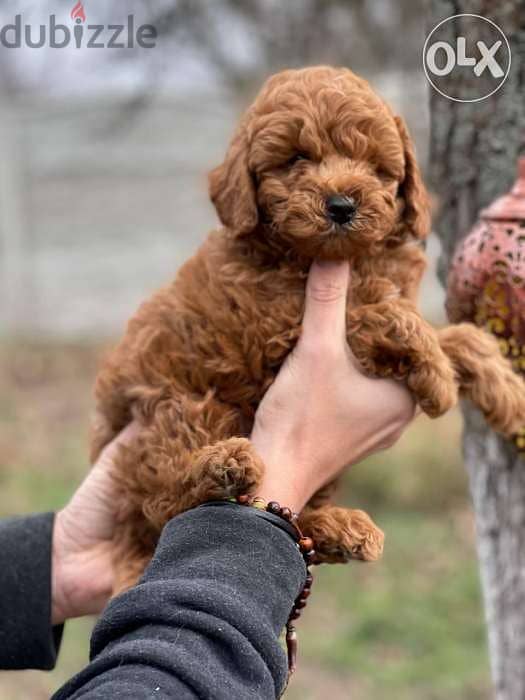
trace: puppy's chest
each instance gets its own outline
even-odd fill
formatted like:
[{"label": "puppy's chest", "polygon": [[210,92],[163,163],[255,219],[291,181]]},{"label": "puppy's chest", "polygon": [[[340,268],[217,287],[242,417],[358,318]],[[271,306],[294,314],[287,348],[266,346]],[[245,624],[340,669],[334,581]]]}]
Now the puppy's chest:
[{"label": "puppy's chest", "polygon": [[248,357],[254,353],[263,355],[266,364],[272,368],[281,363],[299,337],[304,304],[306,277],[300,273],[285,270],[267,273],[256,277],[255,281],[242,290],[230,288],[227,294],[229,298],[232,320],[231,326],[238,339],[243,339],[242,344]]},{"label": "puppy's chest", "polygon": [[[285,269],[249,276],[250,282],[243,286],[225,281],[224,288],[230,320],[227,324],[233,336],[242,344],[247,356],[255,353],[263,356],[270,367],[280,364],[299,338],[304,310],[307,277],[306,273],[293,269]],[[402,296],[402,291],[398,283],[383,276],[371,275],[369,270],[355,269],[352,274],[352,285],[350,297],[349,309],[395,297]]]},{"label": "puppy's chest", "polygon": [[[199,369],[199,388],[211,385],[226,393],[229,399],[233,387],[242,385],[252,400],[258,400],[260,393],[272,380],[284,360],[299,339],[304,308],[307,271],[286,264],[273,269],[261,269],[248,260],[219,245],[209,253],[206,249],[185,267],[173,291],[179,297],[175,343],[178,369],[190,378],[185,384],[194,389],[194,374]],[[366,270],[354,265],[352,275],[352,307],[373,303],[385,294],[397,293],[397,285],[382,276],[379,280],[370,264]]]},{"label": "puppy's chest", "polygon": [[304,302],[305,278],[280,271],[261,271],[242,265],[229,263],[215,268],[201,287],[187,295],[178,315],[176,346],[178,375],[183,376],[182,389],[201,393],[212,386],[219,399],[229,404],[240,406],[248,415],[271,383],[282,363],[299,338]]}]

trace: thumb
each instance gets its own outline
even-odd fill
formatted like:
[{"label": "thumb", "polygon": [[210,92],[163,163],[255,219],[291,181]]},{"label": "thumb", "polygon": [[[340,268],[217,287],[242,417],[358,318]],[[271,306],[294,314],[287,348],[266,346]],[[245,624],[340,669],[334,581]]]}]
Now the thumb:
[{"label": "thumb", "polygon": [[340,262],[330,261],[314,261],[311,266],[308,277],[306,288],[305,307],[302,326],[302,336],[303,342],[318,342],[321,338],[326,342],[340,342],[345,338],[346,328],[346,315],[347,295],[350,278],[349,265],[347,261]]}]

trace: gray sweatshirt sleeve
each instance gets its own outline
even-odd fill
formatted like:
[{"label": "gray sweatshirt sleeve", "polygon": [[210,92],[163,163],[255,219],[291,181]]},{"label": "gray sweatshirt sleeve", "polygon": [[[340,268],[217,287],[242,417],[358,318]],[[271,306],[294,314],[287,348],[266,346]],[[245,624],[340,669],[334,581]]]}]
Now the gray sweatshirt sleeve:
[{"label": "gray sweatshirt sleeve", "polygon": [[51,548],[54,514],[49,513],[23,517],[11,518],[0,521],[0,668],[5,670],[34,669],[50,670],[54,667],[62,633],[62,626],[51,627]]},{"label": "gray sweatshirt sleeve", "polygon": [[247,507],[211,505],[176,516],[165,528],[153,559],[139,584],[111,601],[96,626],[91,641],[91,663],[54,695],[54,700],[77,699],[135,699],[219,700],[270,699],[279,697],[286,680],[286,657],[279,641],[279,635],[305,579],[306,568],[292,537]]}]

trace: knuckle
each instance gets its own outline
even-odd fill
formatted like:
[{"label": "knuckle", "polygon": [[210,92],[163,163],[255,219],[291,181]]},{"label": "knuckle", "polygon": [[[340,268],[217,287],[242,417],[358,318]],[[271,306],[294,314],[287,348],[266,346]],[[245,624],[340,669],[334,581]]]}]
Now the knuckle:
[{"label": "knuckle", "polygon": [[378,444],[378,450],[386,450],[392,447],[397,443],[401,436],[403,432],[401,429],[392,429],[385,435]]},{"label": "knuckle", "polygon": [[390,430],[386,439],[388,442],[388,447],[390,447],[397,443],[404,433],[405,430],[414,417],[414,408],[413,403],[407,402],[400,406],[392,422]]},{"label": "knuckle", "polygon": [[342,298],[345,293],[343,285],[333,282],[328,282],[321,284],[315,284],[310,286],[309,291],[309,296],[312,300],[322,304],[335,302]]},{"label": "knuckle", "polygon": [[399,440],[402,436],[404,431],[405,430],[401,427],[394,429],[390,434],[387,439],[387,447],[391,447],[395,445]]},{"label": "knuckle", "polygon": [[411,396],[408,396],[406,401],[400,407],[398,416],[398,420],[401,426],[402,431],[413,419],[415,415],[416,409],[416,404],[414,400]]}]

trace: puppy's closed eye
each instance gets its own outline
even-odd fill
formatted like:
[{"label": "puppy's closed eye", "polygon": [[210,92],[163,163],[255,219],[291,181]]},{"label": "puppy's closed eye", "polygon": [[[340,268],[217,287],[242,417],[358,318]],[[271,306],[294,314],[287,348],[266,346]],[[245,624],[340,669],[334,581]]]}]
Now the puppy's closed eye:
[{"label": "puppy's closed eye", "polygon": [[390,183],[396,180],[396,176],[389,170],[381,166],[377,166],[375,169],[377,175],[382,182],[386,183]]}]

